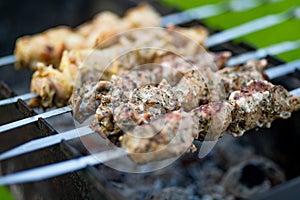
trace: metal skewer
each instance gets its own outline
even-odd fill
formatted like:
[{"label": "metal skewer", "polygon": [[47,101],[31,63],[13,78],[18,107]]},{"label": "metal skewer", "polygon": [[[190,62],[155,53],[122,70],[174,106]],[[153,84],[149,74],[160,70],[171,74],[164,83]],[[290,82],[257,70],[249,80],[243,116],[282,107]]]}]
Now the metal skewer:
[{"label": "metal skewer", "polygon": [[275,67],[271,68],[265,70],[265,73],[271,80],[287,74],[292,73],[297,69],[300,69],[300,59],[293,61],[289,63],[280,65]]},{"label": "metal skewer", "polygon": [[14,55],[10,55],[2,57],[0,59],[0,66],[3,66],[13,64],[16,60]]},{"label": "metal skewer", "polygon": [[[16,147],[0,154],[0,161],[6,159],[16,156],[44,148],[61,142],[61,140],[69,140],[93,133],[91,129],[87,127],[84,127],[77,130],[73,130],[65,132],[52,136],[48,136],[43,138],[37,139],[31,141]],[[300,59],[295,61],[272,68],[265,70],[265,73],[270,77],[268,78],[273,79],[283,75],[283,72],[287,72],[285,74],[293,72],[296,68],[300,69]],[[293,95],[300,96],[300,89],[293,91],[291,93],[299,91]]]},{"label": "metal skewer", "polygon": [[291,94],[296,96],[300,96],[300,88],[296,88],[298,89],[295,89],[289,92]]},{"label": "metal skewer", "polygon": [[32,93],[28,93],[26,94],[25,94],[9,98],[1,100],[0,101],[0,106],[2,106],[10,104],[15,103],[20,99],[21,99],[25,101],[39,96],[38,94]]},{"label": "metal skewer", "polygon": [[[30,182],[37,181],[45,179],[50,178],[82,169],[88,166],[96,165],[122,157],[128,154],[124,149],[116,148],[118,149],[105,151],[82,157],[65,161],[60,162],[27,170],[7,175],[0,177],[0,185],[8,185],[13,184]],[[290,91],[291,94],[295,94],[300,95],[300,88]]]},{"label": "metal skewer", "polygon": [[[49,178],[68,173],[85,168],[85,167],[99,164],[122,157],[128,154],[124,150],[120,149],[116,149],[98,153],[91,155],[86,156],[53,164],[19,172],[0,177],[0,185],[5,185],[37,181]],[[54,136],[49,136],[53,142],[45,145],[47,138],[43,138],[30,142],[32,146],[28,145],[27,147],[32,148],[38,148],[34,145],[39,143],[41,148],[44,148],[60,142],[63,139],[71,139],[92,133],[92,130],[87,127],[82,127],[82,134],[78,133],[75,137],[75,130],[68,131]],[[49,112],[34,116],[31,120],[37,121],[40,117],[45,118],[61,114],[67,112],[71,111],[69,107],[64,107],[65,111],[61,110],[62,113],[54,112],[58,110],[54,110]],[[277,67],[281,67],[280,72],[281,73],[284,73],[283,69],[286,68],[292,69],[299,68],[300,60],[298,60],[291,63],[279,66]],[[267,74],[271,74],[268,76],[271,77],[273,72],[273,78],[280,73],[276,71],[275,69],[272,73],[271,69],[266,71]],[[300,87],[290,92],[292,94],[300,96]],[[24,119],[23,123],[32,123],[33,121],[28,120]],[[0,154],[0,160],[7,158],[1,156],[4,154]],[[23,148],[29,152],[27,148]],[[285,70],[287,72],[293,72]],[[38,116],[38,118],[34,118]]]},{"label": "metal skewer", "polygon": [[235,66],[244,63],[249,60],[261,59],[269,55],[275,55],[293,50],[300,48],[300,40],[296,40],[298,41],[290,41],[284,42],[266,47],[259,49],[258,49],[255,51],[248,52],[234,57],[230,58],[227,63],[228,66]]},{"label": "metal skewer", "polygon": [[63,140],[71,140],[77,138],[94,133],[94,131],[87,126],[82,127],[77,129],[74,129],[53,135],[33,140],[30,141],[12,149],[0,154],[0,160],[4,160],[10,158],[24,154],[41,149],[60,143]]},{"label": "metal skewer", "polygon": [[164,27],[171,25],[181,24],[184,23],[197,19],[199,20],[215,16],[223,14],[227,12],[239,12],[251,9],[257,7],[266,3],[273,3],[281,1],[282,0],[265,0],[261,1],[253,0],[232,0],[228,2],[223,2],[215,4],[206,5],[195,8],[189,9],[185,11],[168,15],[162,17],[162,21],[161,26]]},{"label": "metal skewer", "polygon": [[6,131],[14,129],[25,125],[38,121],[39,118],[44,118],[44,119],[58,115],[72,111],[72,109],[70,106],[67,106],[53,110],[40,114],[30,117],[26,118],[16,121],[0,126],[0,133],[2,133]]},{"label": "metal skewer", "polygon": [[238,26],[215,34],[206,39],[205,44],[206,47],[210,47],[218,45],[240,37],[260,30],[279,24],[293,18],[299,18],[300,7],[297,7],[290,10],[277,14],[270,15],[260,18],[254,20]]},{"label": "metal skewer", "polygon": [[88,167],[86,166],[91,166],[99,164],[119,158],[128,154],[125,151],[119,148],[115,150],[110,150],[93,154],[75,159],[68,160],[32,169],[23,171],[8,175],[0,177],[0,185],[5,185],[21,183],[37,181],[57,176],[61,175],[82,169]]},{"label": "metal skewer", "polygon": [[[214,16],[219,15],[223,13],[231,11],[232,12],[244,11],[249,9],[254,8],[266,3],[274,3],[282,1],[283,0],[242,0],[233,0],[229,2],[228,2],[202,6],[177,13],[168,15],[162,17],[162,22],[160,26],[165,27],[171,24],[175,25],[191,21],[197,19],[199,20]],[[0,58],[0,66],[2,66],[9,65],[14,63],[16,59],[14,55],[10,55]]]}]

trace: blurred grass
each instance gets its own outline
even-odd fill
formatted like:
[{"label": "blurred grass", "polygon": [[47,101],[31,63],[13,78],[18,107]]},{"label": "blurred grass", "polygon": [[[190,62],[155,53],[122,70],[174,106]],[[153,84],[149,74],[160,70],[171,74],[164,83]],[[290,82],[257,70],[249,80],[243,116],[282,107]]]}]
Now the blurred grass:
[{"label": "blurred grass", "polygon": [[[282,0],[281,2],[273,3],[268,3],[256,8],[241,12],[228,13],[206,19],[205,21],[207,25],[213,28],[224,30],[244,23],[263,16],[270,14],[274,14],[282,12],[296,6],[300,6],[300,0]],[[292,41],[300,39],[300,19],[293,19],[286,22],[280,24],[245,36],[237,40],[245,41],[257,47],[263,47],[285,41]],[[207,4],[212,4],[217,3],[222,1],[219,0],[160,0],[168,6],[174,7],[180,10],[183,10]],[[278,57],[286,61],[296,60],[300,58],[300,49],[299,49],[282,54],[278,55]]]},{"label": "blurred grass", "polygon": [[3,200],[14,200],[14,199],[11,195],[7,189],[8,188],[2,187],[0,185],[0,199]]}]

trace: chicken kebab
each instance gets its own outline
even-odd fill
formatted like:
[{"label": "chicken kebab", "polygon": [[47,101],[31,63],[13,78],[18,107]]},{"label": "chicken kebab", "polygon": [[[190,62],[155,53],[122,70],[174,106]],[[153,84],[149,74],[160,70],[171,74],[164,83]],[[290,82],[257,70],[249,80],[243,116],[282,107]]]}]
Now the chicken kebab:
[{"label": "chicken kebab", "polygon": [[[235,136],[240,136],[246,131],[258,127],[269,127],[271,122],[277,118],[288,118],[292,111],[299,110],[300,98],[289,95],[282,86],[275,86],[265,81],[263,71],[267,64],[265,60],[259,61],[249,61],[244,66],[226,67],[215,72],[208,67],[193,65],[192,61],[186,62],[183,58],[170,54],[164,57],[162,64],[128,71],[123,71],[123,75],[112,76],[111,80],[88,83],[74,92],[72,99],[73,113],[76,120],[82,122],[90,116],[94,115],[91,127],[105,138],[118,145],[127,149],[135,162],[141,163],[168,158],[179,155],[191,149],[195,149],[192,143],[193,139],[204,139],[215,140],[222,136],[225,131]],[[184,123],[184,128],[180,127]]]},{"label": "chicken kebab", "polygon": [[[168,62],[172,62],[172,58],[168,55],[171,53],[180,55],[192,60],[196,65],[205,65],[209,66],[216,64],[215,70],[224,67],[225,63],[231,57],[231,52],[220,52],[218,53],[208,52],[199,45],[204,41],[204,34],[205,30],[201,27],[184,28],[176,27],[171,27],[167,29],[155,28],[136,29],[117,35],[102,43],[96,49],[76,50],[65,51],[58,69],[39,63],[36,71],[33,75],[31,83],[31,92],[39,94],[39,98],[34,99],[30,103],[31,106],[38,106],[42,105],[43,107],[60,106],[66,105],[73,91],[74,86],[80,84],[75,81],[79,81],[83,82],[89,79],[98,80],[109,80],[112,74],[117,75],[128,69],[128,66],[133,66],[133,64],[156,63]],[[129,58],[120,63],[116,63],[110,66],[110,63],[128,52],[132,52]]]},{"label": "chicken kebab", "polygon": [[[103,12],[95,16],[93,20],[73,29],[69,27],[56,27],[39,34],[21,37],[17,40],[15,50],[16,64],[17,68],[28,67],[35,72],[32,77],[31,86],[31,92],[40,96],[30,101],[30,106],[38,106],[47,107],[58,106],[58,107],[66,105],[73,91],[74,86],[79,74],[89,78],[102,74],[102,79],[109,79],[112,74],[117,74],[123,70],[119,68],[105,69],[110,61],[130,49],[152,47],[166,49],[184,56],[198,57],[198,64],[203,63],[212,62],[207,60],[206,52],[199,52],[195,51],[195,45],[188,45],[192,43],[178,37],[178,32],[202,46],[208,35],[208,31],[202,26],[197,26],[190,28],[185,28],[173,26],[168,28],[168,31],[148,29],[143,31],[130,32],[118,35],[118,34],[135,28],[160,27],[161,16],[149,4],[140,4],[140,5],[127,11],[122,18],[110,12]],[[210,53],[219,68],[224,65],[231,55],[231,52]],[[134,62],[142,62],[138,59],[153,59],[153,54],[136,56]],[[159,57],[168,52],[165,51],[159,54]]]},{"label": "chicken kebab", "polygon": [[[266,81],[259,81],[253,80],[240,90],[232,92],[227,100],[209,103],[196,108],[187,113],[182,110],[177,110],[169,112],[156,119],[151,123],[144,123],[140,126],[136,126],[119,137],[120,146],[126,149],[133,160],[138,163],[143,163],[175,157],[196,148],[192,145],[188,149],[186,144],[192,144],[191,139],[200,139],[205,137],[208,140],[216,140],[221,137],[224,133],[228,133],[236,137],[243,135],[244,132],[258,127],[270,127],[270,125],[275,119],[280,118],[285,119],[291,117],[291,112],[300,110],[300,98],[289,94],[282,86],[276,86]],[[137,109],[140,105],[133,105],[131,110],[127,112],[134,112],[132,110]],[[115,116],[122,114],[117,112],[120,109],[116,109]],[[182,128],[182,124],[187,125]],[[130,113],[125,116],[131,116]],[[135,100],[131,100],[131,104]]]},{"label": "chicken kebab", "polygon": [[[265,76],[263,72],[267,65],[266,60],[256,61],[250,61],[240,66],[226,67],[225,63],[231,56],[231,52],[209,52],[202,46],[208,35],[208,31],[200,26],[185,28],[173,26],[166,29],[148,27],[156,27],[160,26],[161,16],[148,4],[143,4],[128,11],[122,18],[110,12],[99,13],[93,20],[73,29],[66,27],[57,27],[36,35],[23,37],[17,40],[15,51],[16,65],[19,69],[26,66],[35,71],[31,83],[31,92],[36,93],[40,96],[31,100],[29,105],[46,107],[57,106],[64,106],[70,101],[73,108],[74,118],[81,123],[93,115],[93,119],[90,125],[93,129],[116,145],[127,149],[132,159],[138,163],[144,163],[176,156],[195,148],[192,144],[193,139],[202,139],[216,140],[226,132],[236,136],[241,136],[246,131],[258,127],[269,127],[271,122],[278,118],[288,118],[293,111],[299,110],[299,98],[291,95],[281,86],[275,86],[265,80]],[[143,28],[130,31],[135,28]]]},{"label": "chicken kebab", "polygon": [[[139,163],[145,163],[150,161],[168,158],[182,154],[190,149],[194,149],[194,145],[187,148],[186,144],[190,144],[193,139],[204,139],[215,140],[222,136],[225,131],[235,136],[241,136],[246,131],[258,127],[270,127],[271,122],[278,118],[288,119],[292,112],[300,109],[300,98],[291,95],[281,86],[275,86],[264,80],[263,70],[266,66],[266,61],[250,61],[243,66],[233,67],[226,67],[216,72],[211,71],[207,68],[194,68],[188,65],[180,65],[173,63],[169,66],[174,70],[166,70],[164,66],[158,66],[141,70],[132,70],[121,76],[113,76],[111,80],[87,83],[73,94],[72,101],[74,115],[75,119],[81,122],[94,114],[94,118],[91,124],[92,128],[110,141],[127,149],[134,160]],[[180,128],[181,123],[186,125],[184,129]],[[144,153],[150,154],[145,157]],[[204,79],[209,76],[209,80]],[[225,87],[220,87],[218,83]]]},{"label": "chicken kebab", "polygon": [[133,28],[152,27],[160,26],[160,16],[149,4],[141,4],[135,8],[129,9],[122,18],[112,12],[106,11],[102,12],[95,16],[93,20],[87,22],[73,29],[73,28],[65,26],[54,27],[42,33],[34,35],[21,37],[16,41],[15,50],[16,63],[15,64],[17,68],[29,67],[30,69],[35,70],[37,66],[37,63],[41,62],[46,65],[50,65],[57,69],[64,51],[64,50],[81,49],[91,49],[106,39],[116,34]]}]

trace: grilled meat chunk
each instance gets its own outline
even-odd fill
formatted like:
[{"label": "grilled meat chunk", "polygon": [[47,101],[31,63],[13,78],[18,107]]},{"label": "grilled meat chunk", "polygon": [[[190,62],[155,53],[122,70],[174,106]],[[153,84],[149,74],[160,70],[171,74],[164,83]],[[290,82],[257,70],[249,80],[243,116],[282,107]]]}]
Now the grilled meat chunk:
[{"label": "grilled meat chunk", "polygon": [[197,69],[192,70],[184,75],[184,76],[175,87],[175,91],[178,91],[179,94],[178,99],[180,100],[181,104],[185,111],[189,111],[199,106],[199,105],[214,101],[218,101],[226,99],[232,91],[238,90],[243,87],[251,80],[264,80],[263,71],[267,64],[265,60],[259,61],[250,61],[242,66],[230,67],[226,67],[216,72],[212,72],[209,68]]},{"label": "grilled meat chunk", "polygon": [[[193,138],[203,139],[205,137],[211,140],[216,140],[225,132],[232,122],[231,114],[234,107],[229,101],[211,103],[198,107],[200,104],[200,100],[192,101],[198,97],[201,99],[201,95],[191,95],[194,94],[205,94],[210,95],[208,91],[208,84],[202,77],[208,77],[206,73],[212,74],[212,71],[204,70],[199,74],[199,70],[184,68],[180,68],[182,76],[179,80],[177,79],[178,84],[171,85],[164,79],[163,66],[157,66],[151,70],[131,71],[122,76],[114,76],[111,81],[99,81],[96,93],[96,102],[92,104],[98,106],[91,127],[105,137],[117,136],[121,135],[121,145],[129,145],[138,141],[137,146],[139,152],[132,151],[132,153],[140,153],[141,149],[151,146],[152,142],[157,143],[165,140],[167,145],[173,138],[174,132],[170,133],[165,129],[156,127],[170,123],[170,127],[176,129],[179,125],[165,119],[161,120],[160,116],[163,115],[167,116],[176,111],[174,118],[179,118],[186,122],[183,124],[191,124],[183,130],[192,130],[188,137],[194,134]],[[234,68],[225,68],[219,71],[214,74],[215,79],[223,80],[223,85],[233,87],[224,89],[226,96],[222,99],[219,95],[218,100],[226,99],[235,88],[244,87],[246,81],[257,78],[263,80],[262,72],[266,64],[266,61],[251,61],[242,67],[238,66]],[[143,162],[149,159],[157,157],[162,154],[165,159],[169,155],[175,156],[188,150],[190,146],[182,145],[186,148],[167,148],[166,153],[160,152],[164,149],[162,144],[152,144],[159,149],[157,156],[155,147],[153,152],[143,151],[145,153],[150,153],[152,156],[146,156],[135,155],[136,161]],[[152,139],[142,134],[142,140],[140,137],[131,139],[133,135],[140,133],[148,134],[148,130],[152,133],[161,129],[164,133]],[[179,76],[175,74],[167,74],[168,79],[175,80]],[[80,102],[77,102],[74,106],[75,113],[81,113],[76,111]],[[178,65],[173,65],[173,69],[178,69]],[[181,91],[191,91],[189,95]],[[138,144],[140,143],[146,144],[142,148]],[[153,120],[156,124],[153,130]],[[190,81],[183,83],[183,79]],[[166,137],[170,139],[161,138],[159,137]],[[184,111],[179,111],[182,107]],[[187,116],[186,111],[190,111]],[[176,143],[180,141],[175,139]]]},{"label": "grilled meat chunk", "polygon": [[258,81],[251,81],[247,86],[239,91],[232,92],[229,98],[229,101],[233,107],[232,116],[232,122],[226,131],[234,136],[241,136],[246,131],[258,127],[265,127],[269,128],[274,120],[278,118],[286,119],[290,117],[292,112],[300,109],[300,98],[289,94],[281,85],[275,86],[265,81],[264,82]]},{"label": "grilled meat chunk", "polygon": [[[92,21],[86,23],[74,29],[65,26],[52,28],[42,33],[30,36],[25,36],[18,39],[15,46],[16,66],[17,68],[28,67],[35,71],[37,62],[42,62],[46,65],[51,65],[56,69],[59,65],[61,57],[64,50],[92,48],[106,39],[116,34],[133,28],[150,27],[156,27],[160,25],[160,16],[152,7],[146,4],[142,4],[134,8],[129,10],[122,19],[120,17],[110,12],[104,12],[97,15],[95,17]],[[147,16],[146,20],[142,16]]]},{"label": "grilled meat chunk", "polygon": [[[229,52],[213,53],[207,54],[203,48],[197,49],[199,45],[190,40],[182,44],[178,39],[179,33],[170,30],[166,31],[159,28],[153,31],[141,30],[133,31],[121,36],[116,37],[109,45],[105,43],[96,50],[73,50],[64,52],[60,64],[59,69],[52,69],[46,70],[47,66],[39,63],[39,70],[34,73],[31,83],[31,91],[43,96],[30,102],[39,103],[44,107],[50,107],[54,105],[59,106],[63,105],[56,102],[63,102],[66,104],[72,93],[74,87],[81,87],[81,83],[87,80],[108,80],[112,74],[120,74],[124,71],[130,70],[136,66],[150,63],[161,64],[165,66],[174,65],[178,66],[176,70],[179,71],[187,65],[190,67],[192,64],[204,66],[212,66],[213,61],[219,64],[215,69],[222,68],[231,55]],[[42,91],[40,86],[36,82],[42,79],[45,84],[58,80],[62,78],[66,79],[70,83],[65,87],[69,87],[63,99],[54,99],[55,94],[60,92],[57,87],[43,86],[47,88]],[[188,30],[198,32],[199,26]],[[52,71],[46,75],[41,73],[41,71]],[[174,54],[173,51],[177,54],[184,56],[184,58]]]},{"label": "grilled meat chunk", "polygon": [[[269,127],[271,123],[278,118],[287,119],[291,114],[291,112],[300,110],[300,98],[289,94],[282,86],[275,86],[266,81],[250,81],[244,88],[231,94],[229,100],[202,105],[188,113],[181,111],[173,111],[155,120],[152,124],[160,123],[160,129],[156,128],[155,134],[148,128],[154,125],[144,124],[135,128],[133,132],[126,133],[120,138],[121,146],[125,148],[132,154],[131,158],[137,163],[141,163],[168,158],[178,155],[188,150],[182,143],[188,142],[187,139],[177,140],[176,133],[181,137],[187,137],[192,136],[196,139],[204,139],[215,140],[222,136],[223,133],[226,132],[235,136],[241,136],[246,131],[258,127]],[[187,122],[190,126],[189,131],[182,132],[177,124],[181,122],[182,119],[184,124]],[[188,117],[192,118],[192,122],[187,121],[183,120]],[[149,152],[152,152],[151,156],[147,157]],[[161,126],[161,122],[167,122]],[[144,128],[140,127],[147,126]]]},{"label": "grilled meat chunk", "polygon": [[85,48],[84,37],[80,35],[75,33],[71,28],[62,26],[50,29],[42,33],[32,36],[26,36],[19,38],[16,42],[15,52],[16,60],[15,66],[18,68],[28,67],[33,70],[35,70],[38,62],[42,62],[46,64],[51,64],[54,66],[58,66],[61,57],[65,49],[78,49]]},{"label": "grilled meat chunk", "polygon": [[[126,73],[122,76],[113,76],[111,81],[99,81],[96,93],[89,93],[96,96],[97,108],[93,124],[94,129],[107,136],[112,135],[119,134],[120,128],[117,121],[126,121],[132,124],[146,122],[150,119],[155,118],[155,115],[163,114],[181,108],[187,112],[205,103],[212,101],[219,101],[228,98],[232,90],[236,90],[245,86],[245,82],[254,79],[263,80],[262,72],[265,65],[265,61],[252,61],[242,67],[238,66],[232,69],[225,68],[215,73],[206,68],[197,70],[189,65],[182,65],[178,66],[176,62],[169,66],[169,69],[163,65],[156,65],[151,69],[132,71]],[[75,117],[80,121],[84,120],[87,116],[81,115],[77,108],[85,108],[79,105],[83,102],[89,102],[92,97],[88,96],[81,97],[77,95],[71,99],[78,99],[72,103],[74,112],[79,114]],[[237,77],[241,78],[234,85],[231,84],[232,80],[227,78],[229,73],[222,74],[228,71],[233,71],[232,78],[234,81]],[[128,109],[128,113],[115,115],[116,109],[123,110]],[[218,86],[214,87],[211,81],[217,84],[218,80],[222,80]],[[221,85],[233,87],[222,90]],[[203,77],[213,77],[209,82]],[[85,86],[80,90],[86,91]],[[85,92],[77,92],[80,94]],[[93,114],[93,109],[90,114]]]}]

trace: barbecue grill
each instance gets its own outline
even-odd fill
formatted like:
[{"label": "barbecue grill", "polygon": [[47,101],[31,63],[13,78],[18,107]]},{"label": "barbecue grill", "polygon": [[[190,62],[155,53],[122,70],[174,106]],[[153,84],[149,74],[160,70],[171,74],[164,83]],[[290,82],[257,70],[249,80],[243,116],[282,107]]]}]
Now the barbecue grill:
[{"label": "barbecue grill", "polygon": [[[177,170],[179,165],[183,168],[193,167],[193,163],[198,163],[199,161],[197,157],[190,155],[185,155],[180,159],[166,169],[161,171],[140,175],[117,172],[103,165],[90,166],[85,169],[45,180],[30,183],[11,185],[10,189],[19,199],[55,199],[59,198],[66,199],[124,199],[126,196],[124,186],[121,181],[128,180],[135,180],[142,178],[153,186],[153,191],[159,191],[164,183],[157,176],[171,176],[176,174],[167,173],[166,171]],[[300,185],[300,179],[296,177],[300,175],[300,165],[297,160],[297,155],[296,150],[299,142],[300,132],[299,122],[300,113],[296,112],[289,120],[281,120],[275,121],[270,129],[260,129],[257,131],[251,131],[242,138],[235,139],[237,143],[248,144],[255,149],[256,153],[265,157],[269,158],[280,165],[284,171],[288,181],[265,193],[252,197],[255,199],[279,199],[299,196],[299,192],[295,188]],[[60,144],[6,160],[1,161],[1,174],[9,174],[14,172],[75,158],[79,158],[89,154],[78,138],[60,142]],[[74,128],[73,122],[70,116],[70,112],[47,119],[40,118],[36,121],[27,125],[1,133],[0,138],[1,143],[0,148],[0,153],[24,143],[35,139],[57,134]],[[28,92],[30,77],[29,71],[15,71],[10,67],[2,67],[0,70],[5,76],[1,75],[0,90],[0,95],[1,99],[7,99]],[[1,116],[0,119],[0,124],[3,125],[45,112],[41,109],[34,110],[27,105],[26,101],[18,99],[16,103],[10,104],[0,107]],[[242,42],[237,44],[229,41],[211,47],[211,51],[219,51],[228,50],[237,55],[256,50],[254,47]],[[289,90],[293,90],[300,87],[300,74],[298,70],[294,72],[276,78],[272,80],[273,83],[282,85]],[[111,5],[101,5],[103,9],[109,8],[118,13],[132,6],[137,2],[112,1]],[[272,56],[266,56],[271,68],[283,64],[283,61]],[[165,8],[156,2],[150,2],[163,14],[167,14],[175,10]],[[180,24],[187,27],[198,25],[200,21],[193,20]],[[178,180],[171,177],[165,177],[166,180],[176,181],[168,186],[176,186]],[[136,198],[151,198],[142,194],[136,194]],[[211,162],[212,156],[200,161],[201,162]],[[79,7],[83,5],[82,1],[76,3]],[[93,14],[93,9],[87,9],[89,13]],[[18,82],[15,81],[15,77],[18,77]],[[176,188],[175,193],[181,189]]]}]

